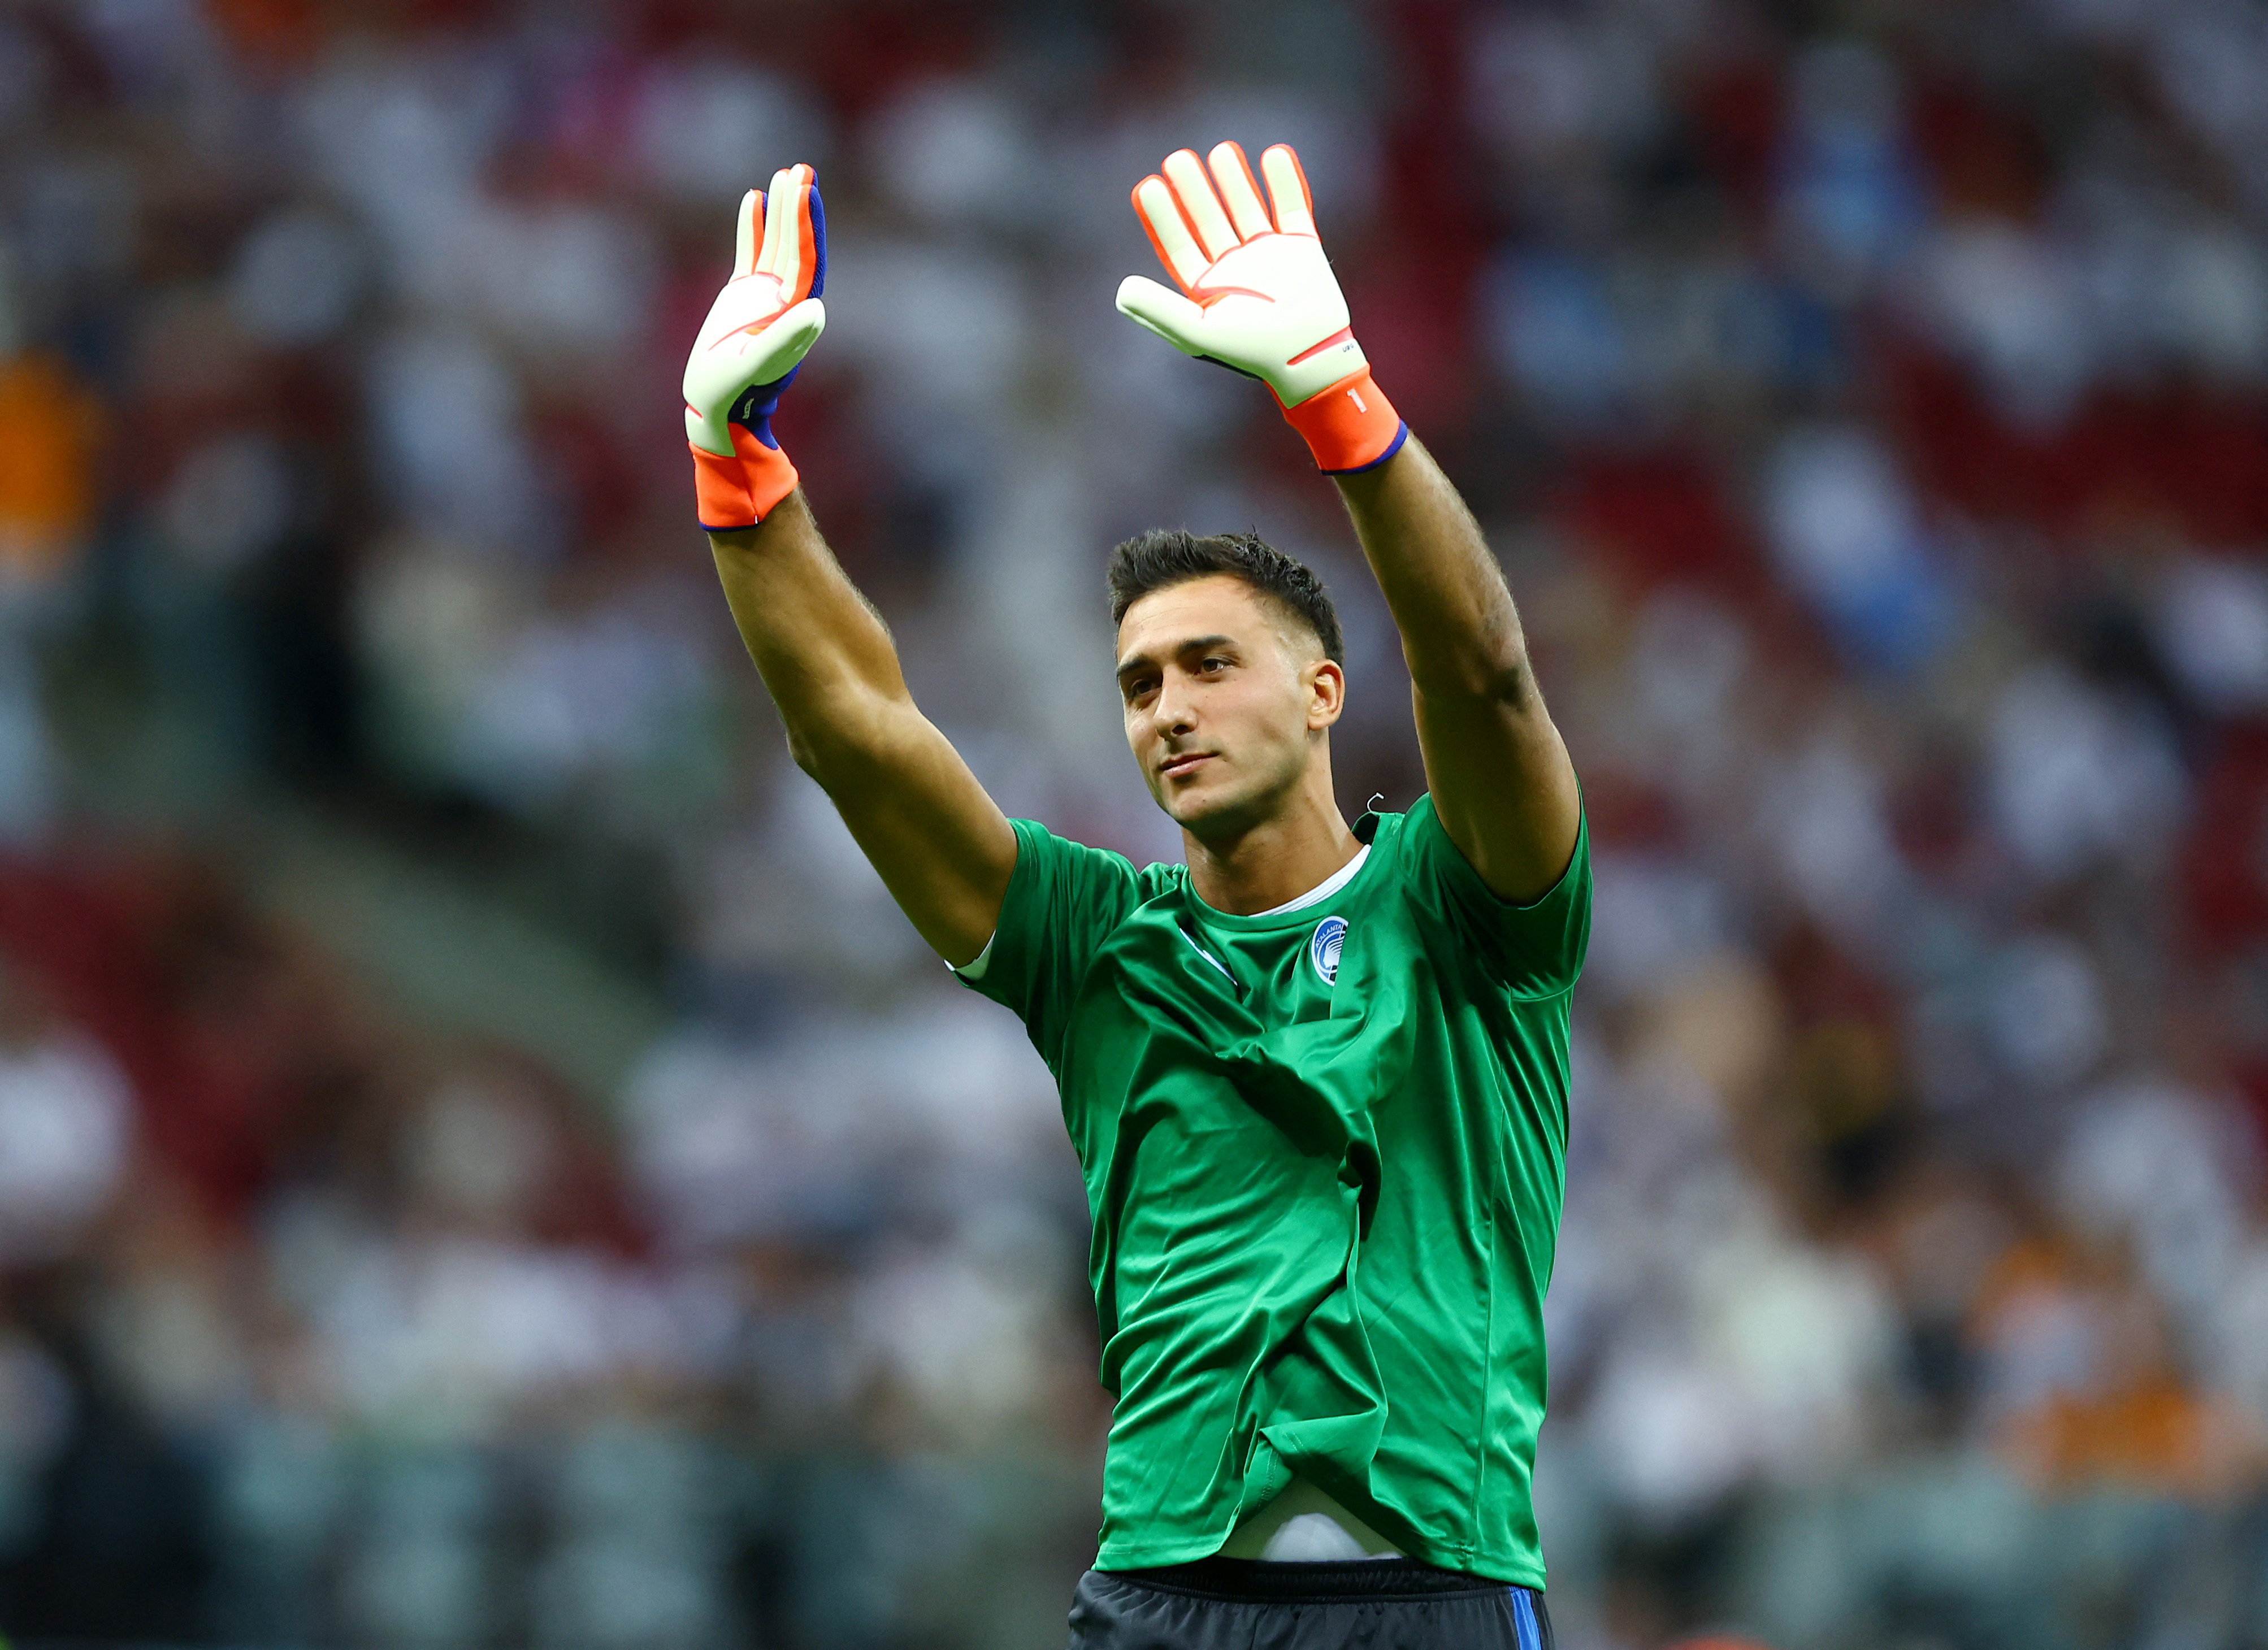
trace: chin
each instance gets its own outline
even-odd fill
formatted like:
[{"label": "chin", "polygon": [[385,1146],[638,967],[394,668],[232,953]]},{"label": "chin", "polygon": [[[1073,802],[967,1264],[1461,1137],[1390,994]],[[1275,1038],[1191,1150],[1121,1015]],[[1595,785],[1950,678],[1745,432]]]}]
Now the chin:
[{"label": "chin", "polygon": [[1203,836],[1207,828],[1234,829],[1247,824],[1256,812],[1255,798],[1213,791],[1201,786],[1182,794],[1160,796],[1160,807],[1175,824],[1194,834]]},{"label": "chin", "polygon": [[1177,826],[1192,827],[1212,811],[1213,799],[1198,793],[1174,794],[1160,791],[1152,792],[1160,807]]}]

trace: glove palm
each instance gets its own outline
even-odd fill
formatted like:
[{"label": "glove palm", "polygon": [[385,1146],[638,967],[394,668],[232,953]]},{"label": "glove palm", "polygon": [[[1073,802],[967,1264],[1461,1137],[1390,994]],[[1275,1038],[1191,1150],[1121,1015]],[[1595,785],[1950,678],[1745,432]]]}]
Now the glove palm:
[{"label": "glove palm", "polygon": [[1290,421],[1307,437],[1322,468],[1336,473],[1379,463],[1398,448],[1406,430],[1369,377],[1367,359],[1351,333],[1348,307],[1315,232],[1307,188],[1296,156],[1287,144],[1272,145],[1261,157],[1272,211],[1261,203],[1259,190],[1240,145],[1223,142],[1209,154],[1210,178],[1192,151],[1178,151],[1132,192],[1135,208],[1178,292],[1140,276],[1127,276],[1116,294],[1118,310],[1178,349],[1267,381]]}]

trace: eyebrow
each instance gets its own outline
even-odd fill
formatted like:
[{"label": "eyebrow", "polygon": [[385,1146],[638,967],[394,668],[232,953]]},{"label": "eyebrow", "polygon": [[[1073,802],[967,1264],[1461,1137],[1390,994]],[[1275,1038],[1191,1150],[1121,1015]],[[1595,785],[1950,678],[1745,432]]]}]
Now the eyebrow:
[{"label": "eyebrow", "polygon": [[[1185,639],[1176,645],[1169,651],[1174,656],[1223,645],[1235,645],[1234,637],[1217,634]],[[1148,653],[1137,653],[1122,660],[1116,666],[1115,675],[1121,680],[1134,670],[1156,663],[1155,659]]]}]

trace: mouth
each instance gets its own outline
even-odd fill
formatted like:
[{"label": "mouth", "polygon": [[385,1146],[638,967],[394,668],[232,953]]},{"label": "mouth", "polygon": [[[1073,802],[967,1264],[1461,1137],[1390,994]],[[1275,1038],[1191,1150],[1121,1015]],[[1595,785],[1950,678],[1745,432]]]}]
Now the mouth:
[{"label": "mouth", "polygon": [[1162,777],[1169,779],[1183,777],[1195,772],[1204,762],[1213,758],[1218,753],[1205,752],[1195,752],[1176,756],[1161,764],[1159,770]]}]

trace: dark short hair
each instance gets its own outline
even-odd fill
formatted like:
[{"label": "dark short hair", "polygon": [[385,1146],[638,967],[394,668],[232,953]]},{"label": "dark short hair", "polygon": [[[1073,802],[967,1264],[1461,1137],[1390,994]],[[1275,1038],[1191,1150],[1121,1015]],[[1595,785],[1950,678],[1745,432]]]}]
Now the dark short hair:
[{"label": "dark short hair", "polygon": [[1336,611],[1324,585],[1310,569],[1250,532],[1200,536],[1177,527],[1149,530],[1115,547],[1109,562],[1107,578],[1114,626],[1119,623],[1136,600],[1159,590],[1207,577],[1226,576],[1241,580],[1313,631],[1328,659],[1344,665],[1344,639]]}]

